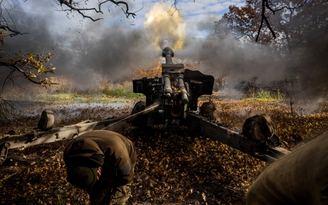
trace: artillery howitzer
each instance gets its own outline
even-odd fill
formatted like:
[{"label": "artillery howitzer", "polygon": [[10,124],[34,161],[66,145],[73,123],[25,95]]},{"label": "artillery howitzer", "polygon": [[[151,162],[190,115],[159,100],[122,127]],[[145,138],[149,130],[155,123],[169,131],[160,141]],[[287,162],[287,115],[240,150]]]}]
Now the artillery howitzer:
[{"label": "artillery howitzer", "polygon": [[[267,162],[272,162],[280,157],[289,153],[289,151],[277,146],[277,140],[271,143],[272,133],[266,139],[261,141],[252,139],[252,134],[255,129],[260,129],[254,126],[254,121],[250,120],[246,120],[243,129],[243,133],[234,130],[225,126],[218,124],[199,114],[198,103],[198,98],[202,95],[211,95],[213,89],[214,77],[210,75],[205,75],[196,70],[184,69],[184,64],[174,64],[172,60],[174,56],[173,50],[167,47],[163,49],[162,57],[165,57],[166,62],[162,64],[162,76],[153,78],[144,78],[133,81],[133,91],[136,93],[143,93],[146,97],[146,101],[137,103],[133,109],[131,115],[93,122],[89,120],[83,121],[79,123],[67,126],[54,128],[54,116],[52,111],[48,110],[43,111],[37,127],[33,132],[27,134],[6,136],[0,140],[0,165],[6,159],[9,149],[25,147],[71,139],[72,139],[88,131],[102,129],[120,132],[130,129],[146,127],[157,125],[174,126],[187,126],[194,133],[198,133],[206,137],[219,141],[243,152]],[[260,133],[264,135],[268,135],[267,133]],[[201,112],[204,107],[200,107]]]}]

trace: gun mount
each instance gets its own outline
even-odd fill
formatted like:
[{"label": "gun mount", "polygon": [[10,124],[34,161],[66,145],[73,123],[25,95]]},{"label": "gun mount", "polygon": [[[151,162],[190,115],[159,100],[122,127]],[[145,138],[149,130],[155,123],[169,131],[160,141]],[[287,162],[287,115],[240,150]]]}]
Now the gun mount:
[{"label": "gun mount", "polygon": [[173,123],[178,124],[186,119],[188,111],[197,111],[198,97],[205,94],[212,94],[212,92],[214,81],[214,77],[210,75],[205,75],[196,70],[184,69],[184,64],[173,64],[172,59],[174,55],[173,50],[167,47],[163,49],[162,56],[166,58],[166,63],[162,63],[162,76],[155,78],[145,78],[133,81],[133,91],[136,93],[143,93],[146,97],[146,107],[158,102],[159,104],[157,115],[153,116],[155,124],[171,124]]},{"label": "gun mount", "polygon": [[172,60],[174,53],[172,49],[167,47],[163,49],[162,57],[165,57],[165,63],[162,64],[162,76],[153,78],[144,78],[133,81],[133,92],[144,94],[146,98],[145,102],[138,102],[133,109],[131,115],[94,122],[87,120],[79,123],[58,128],[53,128],[54,122],[54,117],[52,111],[48,110],[43,111],[41,118],[38,124],[38,128],[27,134],[6,136],[0,140],[0,165],[6,159],[9,149],[25,147],[71,139],[88,131],[102,129],[110,130],[120,132],[129,129],[139,128],[156,125],[163,125],[167,126],[176,125],[180,126],[183,125],[188,127],[193,133],[197,132],[204,136],[221,142],[250,155],[270,163],[282,156],[290,153],[289,151],[277,146],[278,145],[276,137],[273,132],[260,132],[261,136],[265,135],[266,140],[259,141],[252,137],[253,131],[259,127],[254,126],[254,121],[246,121],[243,127],[243,132],[238,132],[225,126],[212,122],[205,117],[198,114],[198,98],[202,95],[211,95],[213,89],[214,77],[210,75],[206,75],[196,70],[184,69],[184,64],[174,64]]}]

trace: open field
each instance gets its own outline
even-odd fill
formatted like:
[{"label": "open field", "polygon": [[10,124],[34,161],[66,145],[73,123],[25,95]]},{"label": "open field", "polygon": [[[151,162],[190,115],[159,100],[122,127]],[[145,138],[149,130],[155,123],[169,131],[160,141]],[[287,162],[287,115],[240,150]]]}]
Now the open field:
[{"label": "open field", "polygon": [[[152,129],[131,131],[125,135],[137,144],[138,160],[130,204],[245,204],[245,195],[251,185],[267,164],[223,144],[219,142],[197,136],[193,139],[185,126],[178,129],[165,129],[160,126]],[[22,149],[10,150],[7,159],[1,167],[0,180],[0,187],[1,193],[0,204],[88,204],[88,196],[82,191],[75,188],[66,182],[65,166],[61,156],[66,141]],[[226,100],[215,98],[211,100],[216,104],[218,121],[240,131],[245,119],[255,114],[264,113],[270,114],[277,128],[276,133],[281,139],[284,148],[291,150],[295,147],[300,145],[328,130],[328,116],[326,106],[322,104],[310,114],[298,115],[293,115],[284,103],[276,101],[240,100]],[[56,127],[79,122],[86,119],[97,121],[109,117],[116,117],[130,114],[134,101],[126,101],[125,102],[90,104],[76,104],[64,105],[56,104]],[[2,125],[1,136],[8,132],[21,133],[27,132],[37,125],[42,109],[50,105],[41,104],[23,109],[20,114],[9,122]],[[205,97],[200,100],[200,103],[209,99]],[[22,113],[28,113],[25,117]]]}]

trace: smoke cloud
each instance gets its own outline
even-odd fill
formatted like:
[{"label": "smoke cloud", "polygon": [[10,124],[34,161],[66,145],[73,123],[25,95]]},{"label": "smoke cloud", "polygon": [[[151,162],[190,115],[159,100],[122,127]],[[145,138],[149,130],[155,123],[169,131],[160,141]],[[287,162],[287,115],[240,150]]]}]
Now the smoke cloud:
[{"label": "smoke cloud", "polygon": [[146,15],[145,28],[154,46],[161,49],[165,47],[170,47],[174,49],[180,49],[184,47],[186,35],[185,27],[185,23],[184,19],[180,16],[179,12],[175,11],[174,8],[170,8],[168,5],[160,3],[156,3]]},{"label": "smoke cloud", "polygon": [[[185,31],[186,27],[184,20],[177,11],[171,13],[169,8],[164,9],[156,4],[147,14],[144,28],[134,28],[123,23],[114,25],[104,21],[90,23],[78,28],[71,28],[62,32],[51,30],[50,26],[53,22],[49,14],[35,13],[26,13],[21,7],[16,7],[11,14],[16,23],[17,29],[28,34],[5,39],[5,43],[0,50],[10,53],[20,50],[25,51],[32,51],[36,53],[45,53],[52,52],[56,56],[51,60],[56,69],[56,75],[67,75],[75,85],[83,89],[89,88],[100,79],[92,76],[99,75],[113,82],[126,81],[135,67],[148,67],[161,58],[162,47],[169,46],[174,49],[176,59],[195,62],[203,73],[212,75],[216,78],[227,76],[229,80],[227,86],[234,88],[240,81],[249,81],[256,78],[258,83],[268,83],[274,81],[284,80],[287,72],[305,79],[307,89],[302,89],[303,93],[315,95],[314,90],[323,85],[327,86],[326,77],[328,73],[327,68],[327,28],[318,29],[317,35],[322,35],[317,37],[313,35],[309,36],[309,43],[305,51],[293,57],[294,61],[287,61],[290,57],[283,58],[278,55],[271,48],[252,42],[239,43],[233,36],[218,37],[210,34],[204,39],[197,39],[192,36],[188,36]],[[204,20],[198,28],[208,31],[214,24],[212,15],[208,21]],[[0,69],[0,78],[6,76],[4,69]],[[299,68],[291,71],[287,69],[289,67]]]},{"label": "smoke cloud", "polygon": [[[52,64],[56,67],[55,76],[65,76],[79,88],[84,89],[92,88],[100,76],[107,78],[113,83],[126,80],[130,75],[135,67],[149,67],[161,55],[161,51],[153,47],[146,34],[142,29],[129,29],[123,28],[118,25],[107,26],[104,22],[98,22],[88,25],[84,28],[69,29],[65,35],[52,31],[50,26],[51,22],[49,16],[46,17],[40,14],[26,13],[23,8],[17,6],[11,13],[19,31],[26,33],[26,34],[4,39],[5,43],[0,49],[6,53],[14,53],[20,50],[24,53],[32,52],[35,53],[51,53],[55,54],[51,60]],[[1,69],[1,80],[3,83],[4,77],[8,75],[8,69]],[[24,79],[16,79],[15,83],[30,83]]]}]

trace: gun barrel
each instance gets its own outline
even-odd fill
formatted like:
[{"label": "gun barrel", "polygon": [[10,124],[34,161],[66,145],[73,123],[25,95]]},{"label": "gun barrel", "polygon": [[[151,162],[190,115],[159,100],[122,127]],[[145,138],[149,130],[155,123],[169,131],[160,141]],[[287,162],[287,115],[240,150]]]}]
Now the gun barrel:
[{"label": "gun barrel", "polygon": [[166,64],[173,64],[172,57],[174,57],[174,53],[172,49],[168,47],[167,47],[165,48],[164,48],[162,53],[162,57],[165,57],[166,59]]},{"label": "gun barrel", "polygon": [[173,93],[170,79],[170,75],[168,73],[164,73],[163,75],[164,83],[164,95],[168,98],[170,98],[172,95],[172,91]]},{"label": "gun barrel", "polygon": [[180,75],[178,79],[178,85],[179,89],[181,92],[181,98],[183,103],[186,104],[189,102],[187,91],[185,87],[184,81],[183,78],[185,76],[181,75]]}]

